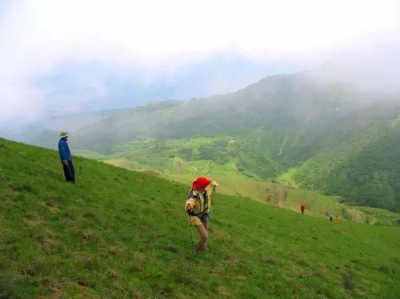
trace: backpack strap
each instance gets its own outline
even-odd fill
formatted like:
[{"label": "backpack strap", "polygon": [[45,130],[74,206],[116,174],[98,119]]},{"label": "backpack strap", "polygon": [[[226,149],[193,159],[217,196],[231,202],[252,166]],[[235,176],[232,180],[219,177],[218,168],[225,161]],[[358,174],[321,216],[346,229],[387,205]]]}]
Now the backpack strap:
[{"label": "backpack strap", "polygon": [[199,202],[201,208],[201,212],[199,213],[203,213],[208,210],[209,206],[209,198],[206,191],[202,194],[204,197],[204,202],[203,204],[199,195],[195,194],[193,189],[194,188],[190,189],[187,199],[193,198],[194,199]]}]

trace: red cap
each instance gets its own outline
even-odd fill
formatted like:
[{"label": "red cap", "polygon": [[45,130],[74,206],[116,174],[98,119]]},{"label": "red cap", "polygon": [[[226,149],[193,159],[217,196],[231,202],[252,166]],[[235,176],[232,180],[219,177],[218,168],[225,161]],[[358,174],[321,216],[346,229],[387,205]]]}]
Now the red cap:
[{"label": "red cap", "polygon": [[193,180],[192,187],[195,188],[205,188],[211,183],[211,179],[210,181],[207,177],[198,177],[194,182]]}]

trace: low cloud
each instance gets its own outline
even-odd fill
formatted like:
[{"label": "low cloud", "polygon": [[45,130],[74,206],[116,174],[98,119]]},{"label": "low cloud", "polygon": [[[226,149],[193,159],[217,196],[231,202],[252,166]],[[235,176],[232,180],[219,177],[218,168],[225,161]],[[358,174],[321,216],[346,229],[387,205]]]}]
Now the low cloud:
[{"label": "low cloud", "polygon": [[398,84],[400,76],[400,68],[396,66],[400,65],[400,41],[393,41],[376,43],[371,45],[363,45],[332,54],[323,64],[311,72],[312,77],[316,80],[327,83],[340,82],[347,82],[360,91],[369,92],[376,92],[385,94],[398,96],[400,102],[400,85]]},{"label": "low cloud", "polygon": [[[152,0],[124,1],[64,0],[22,1],[1,1],[0,18],[0,119],[4,122],[24,123],[38,118],[74,111],[139,105],[147,102],[171,98],[184,99],[234,91],[241,88],[270,74],[305,70],[334,61],[349,73],[354,70],[352,77],[359,78],[357,74],[364,66],[364,62],[354,63],[351,57],[358,59],[371,44],[384,41],[389,45],[400,37],[398,0],[370,0],[353,2],[338,0],[317,1],[312,0],[250,1],[207,0],[194,2],[183,0],[161,1]],[[395,53],[386,54],[383,64],[378,50],[373,64],[367,57],[365,64],[371,66],[372,74],[380,74],[382,80],[368,79],[378,86],[394,84],[394,77],[399,77],[389,59],[397,59],[399,54]],[[352,49],[360,47],[358,52],[346,53],[348,61],[342,59],[343,48]]]}]

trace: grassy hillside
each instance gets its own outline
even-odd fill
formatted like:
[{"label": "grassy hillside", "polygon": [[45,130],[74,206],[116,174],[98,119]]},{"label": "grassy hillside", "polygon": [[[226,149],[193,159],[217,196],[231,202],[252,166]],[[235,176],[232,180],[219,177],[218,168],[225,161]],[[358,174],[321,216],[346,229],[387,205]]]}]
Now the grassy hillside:
[{"label": "grassy hillside", "polygon": [[[221,135],[213,138],[202,137],[185,139],[172,139],[160,141],[153,139],[140,139],[115,146],[116,154],[103,157],[102,160],[115,165],[136,170],[151,170],[171,176],[191,175],[198,173],[204,173],[219,177],[233,174],[251,178],[287,183],[290,177],[290,184],[302,188],[318,190],[326,195],[339,196],[352,205],[359,205],[383,208],[394,211],[400,211],[400,195],[397,178],[400,174],[398,162],[400,144],[398,120],[385,121],[378,119],[373,122],[369,120],[366,124],[354,127],[346,126],[326,136],[312,149],[306,149],[312,145],[298,140],[287,132],[278,148],[277,142],[269,142],[277,138],[260,130],[249,131],[248,136],[238,137]],[[294,151],[307,160],[283,173],[284,166],[279,163],[279,153],[291,152],[292,156]],[[260,196],[249,196],[253,198]]]},{"label": "grassy hillside", "polygon": [[56,152],[7,141],[0,139],[0,298],[267,298],[396,298],[400,291],[399,228],[356,224],[344,221],[334,224],[325,219],[304,215],[242,198],[215,194],[209,252],[193,256],[191,249],[191,232],[182,206],[189,186],[82,158],[76,158],[77,184],[63,182],[61,167]]},{"label": "grassy hillside", "polygon": [[[230,195],[237,195],[250,198],[271,204],[297,211],[300,205],[304,203],[310,208],[309,213],[316,216],[325,217],[330,213],[334,213],[351,221],[366,223],[388,225],[396,225],[400,217],[400,213],[366,213],[355,207],[349,207],[338,202],[344,197],[324,196],[316,192],[291,188],[260,179],[264,177],[275,178],[279,172],[279,167],[267,157],[265,153],[252,146],[252,136],[248,136],[247,140],[240,139],[228,136],[220,136],[216,138],[198,138],[158,141],[151,139],[145,139],[122,144],[116,148],[119,153],[110,156],[97,158],[111,164],[135,170],[157,173],[166,178],[189,184],[194,177],[202,174],[206,174],[215,178],[221,183],[220,189],[222,193]],[[283,174],[279,179],[285,182]],[[89,153],[90,157],[95,158],[95,156]],[[254,170],[250,173],[248,169]],[[323,169],[323,162],[320,169]]]}]

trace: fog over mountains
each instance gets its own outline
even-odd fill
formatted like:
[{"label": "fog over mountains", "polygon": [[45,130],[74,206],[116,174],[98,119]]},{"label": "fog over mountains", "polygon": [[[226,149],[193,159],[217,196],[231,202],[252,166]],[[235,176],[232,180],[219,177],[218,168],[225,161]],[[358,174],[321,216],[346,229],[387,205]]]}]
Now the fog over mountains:
[{"label": "fog over mountains", "polygon": [[[70,115],[27,127],[26,133],[22,134],[26,142],[45,147],[55,148],[61,126],[72,133],[70,142],[75,151],[83,151],[90,155],[135,161],[140,168],[163,171],[161,164],[152,165],[152,161],[178,159],[178,164],[207,160],[224,169],[232,167],[231,171],[263,180],[278,180],[289,175],[298,187],[316,189],[326,194],[342,196],[345,202],[385,208],[396,211],[400,209],[400,186],[396,179],[400,174],[400,97],[394,92],[380,92],[364,89],[345,80],[326,80],[312,72],[269,76],[238,91],[214,96],[183,101],[176,100],[162,101],[135,108],[100,111],[92,113]],[[202,137],[211,140],[197,148],[166,147],[165,141],[174,140],[202,143]]]},{"label": "fog over mountains", "polygon": [[398,42],[391,41],[374,44],[350,47],[346,50],[321,52],[299,53],[297,55],[281,53],[259,58],[250,58],[242,54],[222,51],[198,60],[186,60],[177,66],[172,63],[165,63],[149,69],[139,64],[116,65],[106,60],[88,61],[68,60],[54,67],[51,72],[40,74],[34,81],[35,91],[15,84],[15,92],[5,85],[1,90],[1,103],[0,134],[8,134],[12,131],[17,131],[25,124],[48,119],[62,115],[82,112],[126,108],[132,108],[150,103],[172,99],[184,101],[237,91],[267,76],[285,73],[309,72],[313,74],[314,79],[329,84],[336,82],[345,83],[363,91],[396,94],[400,93],[398,81],[400,71],[396,66],[400,64],[400,47]]}]

